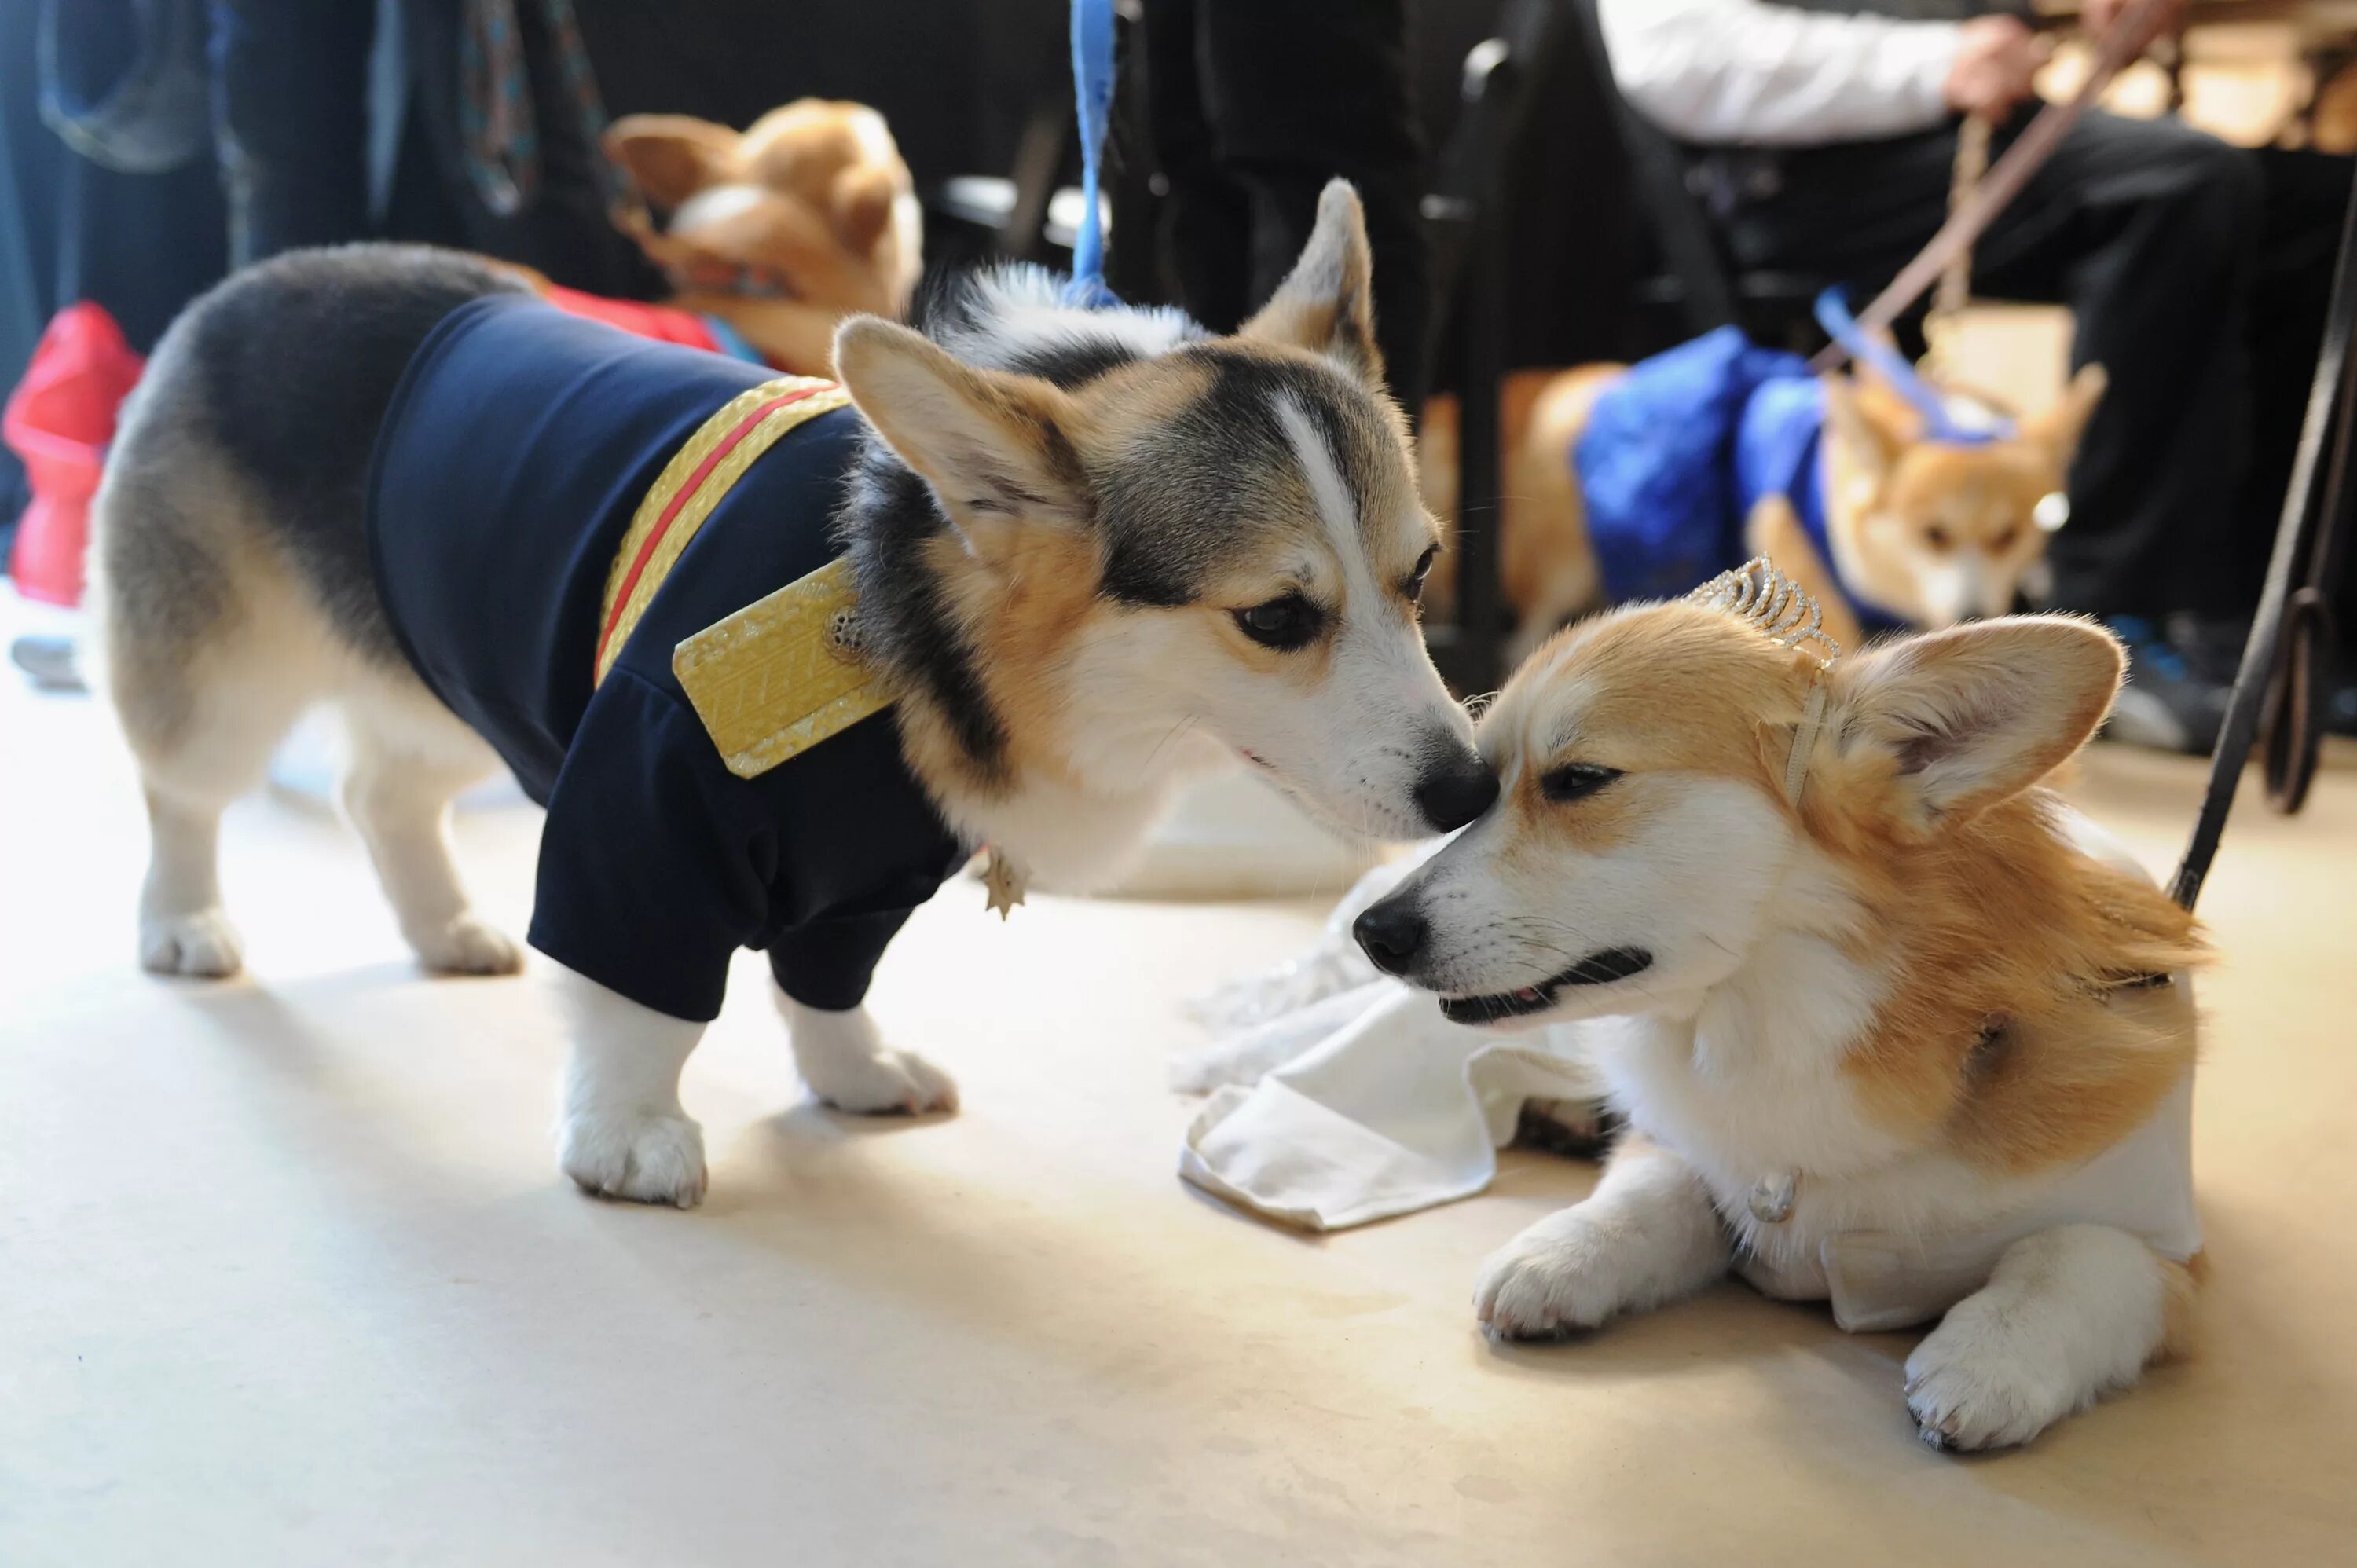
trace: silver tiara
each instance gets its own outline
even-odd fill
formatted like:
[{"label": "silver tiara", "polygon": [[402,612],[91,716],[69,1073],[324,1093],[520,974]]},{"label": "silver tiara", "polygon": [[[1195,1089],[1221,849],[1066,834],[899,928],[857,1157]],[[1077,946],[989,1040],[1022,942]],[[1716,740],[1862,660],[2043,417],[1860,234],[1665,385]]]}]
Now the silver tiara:
[{"label": "silver tiara", "polygon": [[[1843,653],[1839,644],[1823,629],[1823,611],[1818,603],[1792,579],[1779,573],[1766,557],[1760,556],[1715,577],[1688,594],[1689,602],[1725,611],[1784,647],[1805,652],[1815,660],[1820,671],[1829,671]],[[1814,643],[1823,652],[1811,652],[1801,648],[1803,643]]]}]

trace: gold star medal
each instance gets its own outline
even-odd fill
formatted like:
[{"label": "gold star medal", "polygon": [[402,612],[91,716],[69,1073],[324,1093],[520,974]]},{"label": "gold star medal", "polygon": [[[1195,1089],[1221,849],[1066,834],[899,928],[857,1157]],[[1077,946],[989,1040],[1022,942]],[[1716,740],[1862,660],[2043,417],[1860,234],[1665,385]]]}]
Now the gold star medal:
[{"label": "gold star medal", "polygon": [[1026,878],[1017,866],[999,849],[990,845],[987,849],[988,862],[982,876],[987,892],[986,909],[999,914],[1003,922],[1009,918],[1012,909],[1025,902]]}]

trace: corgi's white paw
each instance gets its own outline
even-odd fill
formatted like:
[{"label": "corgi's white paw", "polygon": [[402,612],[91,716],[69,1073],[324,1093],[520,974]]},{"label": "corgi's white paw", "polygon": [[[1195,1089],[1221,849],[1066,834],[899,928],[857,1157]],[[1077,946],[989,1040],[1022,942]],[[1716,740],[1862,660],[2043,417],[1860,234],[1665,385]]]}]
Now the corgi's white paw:
[{"label": "corgi's white paw", "polygon": [[1633,1288],[1628,1238],[1574,1207],[1535,1223],[1484,1262],[1477,1280],[1473,1301],[1478,1320],[1493,1335],[1507,1338],[1541,1337],[1597,1326],[1631,1304]]},{"label": "corgi's white paw", "polygon": [[1907,1362],[1906,1399],[1921,1440],[1937,1449],[1976,1450],[2022,1444],[2087,1402],[2090,1397],[2055,1347],[2039,1345],[2039,1336],[2015,1333],[1994,1313],[1971,1311],[1979,1303],[1968,1298],[1919,1345]]},{"label": "corgi's white paw", "polygon": [[703,1199],[707,1187],[707,1172],[700,1125],[683,1115],[640,1112],[583,1111],[566,1115],[559,1128],[559,1158],[562,1170],[587,1192],[630,1200],[692,1208]]},{"label": "corgi's white paw", "polygon": [[888,1047],[872,1016],[861,1006],[832,1011],[805,1005],[780,990],[777,999],[788,1026],[800,1075],[816,1098],[837,1109],[861,1114],[919,1113],[955,1111],[958,1101],[956,1087],[950,1076],[914,1054]]},{"label": "corgi's white paw", "polygon": [[1986,1286],[1953,1305],[1907,1360],[1906,1400],[1924,1442],[1943,1449],[1977,1450],[2027,1443],[2055,1422],[2089,1406],[2104,1394],[2130,1388],[2165,1342],[2170,1281],[2162,1262],[2136,1238],[2110,1227],[2076,1223],[2033,1234],[2011,1244],[1998,1260]]},{"label": "corgi's white paw", "polygon": [[459,915],[440,930],[413,938],[413,945],[422,964],[432,972],[452,975],[505,975],[521,972],[524,957],[517,942],[470,913]]},{"label": "corgi's white paw", "polygon": [[159,974],[221,979],[236,974],[242,967],[241,943],[224,911],[217,907],[180,916],[143,918],[140,929],[140,957],[144,968]]},{"label": "corgi's white paw", "polygon": [[862,1114],[920,1114],[957,1110],[958,1092],[952,1078],[915,1054],[885,1047],[868,1055],[801,1052],[800,1066],[809,1088],[820,1101],[839,1110]]}]

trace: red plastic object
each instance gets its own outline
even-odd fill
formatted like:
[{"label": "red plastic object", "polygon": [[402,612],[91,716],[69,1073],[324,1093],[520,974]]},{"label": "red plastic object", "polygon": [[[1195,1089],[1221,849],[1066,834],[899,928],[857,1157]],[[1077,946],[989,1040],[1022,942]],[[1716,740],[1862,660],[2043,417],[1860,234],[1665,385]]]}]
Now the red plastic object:
[{"label": "red plastic object", "polygon": [[644,338],[715,352],[726,352],[703,317],[672,306],[597,295],[550,284],[543,295],[548,303],[567,313],[596,320]]},{"label": "red plastic object", "polygon": [[98,484],[120,405],[138,381],[145,360],[130,349],[116,323],[102,306],[86,301],[66,307],[47,327],[23,378],[0,413],[0,435],[26,465],[33,498],[21,518],[10,566],[19,592],[31,598],[71,607],[81,597],[89,529],[88,506]]}]

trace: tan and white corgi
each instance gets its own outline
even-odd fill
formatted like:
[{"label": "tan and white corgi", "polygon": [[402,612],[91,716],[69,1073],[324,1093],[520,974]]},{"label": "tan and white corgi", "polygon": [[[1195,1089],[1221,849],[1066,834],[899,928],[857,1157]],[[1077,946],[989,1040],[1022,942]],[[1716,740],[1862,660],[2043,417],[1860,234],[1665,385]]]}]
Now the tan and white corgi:
[{"label": "tan and white corgi", "polygon": [[1927,1442],[1966,1449],[2016,1443],[2130,1382],[2179,1337],[2201,1258],[2188,1153],[2196,1029],[2185,975],[2202,950],[2190,918],[2040,784],[2093,735],[2122,679],[2122,651],[2097,626],[2067,618],[2007,618],[1877,645],[1820,667],[1823,645],[1770,635],[1722,605],[1683,602],[1631,607],[1574,626],[1523,666],[1480,723],[1480,743],[1502,777],[1500,803],[1359,920],[1355,934],[1376,964],[1440,995],[1450,1018],[1500,1029],[1591,1017],[1598,1062],[1629,1125],[1592,1197],[1531,1227],[1482,1266],[1474,1299],[1480,1322],[1501,1337],[1549,1337],[1674,1300],[1734,1270],[1771,1295],[1830,1301],[1843,1327],[1882,1330],[1938,1319],[1907,1362],[1906,1400]]},{"label": "tan and white corgi", "polygon": [[[1847,646],[1862,639],[1852,601],[1862,601],[1917,629],[1940,629],[1975,617],[2002,615],[2040,581],[2059,499],[2082,434],[2108,385],[2102,366],[2083,366],[2052,406],[2021,421],[2012,436],[1970,446],[1925,438],[1921,413],[1869,371],[1826,374],[1824,476],[1825,550],[1817,547],[1786,497],[1763,496],[1745,519],[1745,549],[1771,557],[1822,605],[1829,631]],[[1509,652],[1519,660],[1575,616],[1600,607],[1605,597],[1573,456],[1597,402],[1629,369],[1601,362],[1558,371],[1520,371],[1501,387],[1501,562],[1503,593],[1518,629]],[[1420,436],[1421,481],[1427,505],[1448,524],[1456,520],[1457,401],[1444,395],[1426,403]],[[1453,598],[1453,553],[1444,552],[1436,581],[1443,614]]]},{"label": "tan and white corgi", "polygon": [[661,227],[638,226],[633,235],[646,254],[673,279],[673,306],[723,319],[775,366],[805,374],[828,375],[832,336],[843,319],[864,312],[899,318],[909,306],[920,270],[921,217],[912,178],[880,113],[861,103],[803,98],[770,112],[744,131],[686,115],[633,114],[616,121],[605,135],[606,152],[627,168],[662,218]]},{"label": "tan and white corgi", "polygon": [[[533,305],[512,276],[459,254],[383,245],[289,254],[230,279],[170,328],[126,410],[98,500],[94,562],[106,681],[144,782],[155,847],[137,920],[142,962],[164,974],[225,975],[242,962],[215,871],[218,820],[304,708],[334,703],[354,734],[345,799],[411,945],[437,972],[511,972],[519,949],[472,914],[444,833],[450,796],[504,760],[548,810],[532,940],[556,961],[574,1045],[559,1131],[562,1168],[589,1191],[688,1206],[705,1190],[704,1150],[677,1088],[739,945],[770,954],[803,1078],[819,1098],[851,1112],[928,1111],[954,1103],[947,1075],[882,1041],[860,1004],[871,968],[901,919],[975,848],[1066,889],[1112,878],[1182,782],[1242,763],[1344,833],[1415,838],[1469,822],[1497,791],[1423,645],[1415,605],[1437,543],[1373,343],[1369,254],[1357,197],[1339,180],[1287,284],[1235,337],[1213,338],[1176,311],[1071,308],[1036,268],[985,275],[949,294],[926,333],[861,317],[836,338],[842,391],[623,336]],[[821,709],[762,732],[749,766],[687,682],[677,651],[700,631],[758,643],[778,594],[823,583],[834,609],[804,654],[746,671],[755,717],[807,675],[847,719],[804,750],[782,748]]]}]

